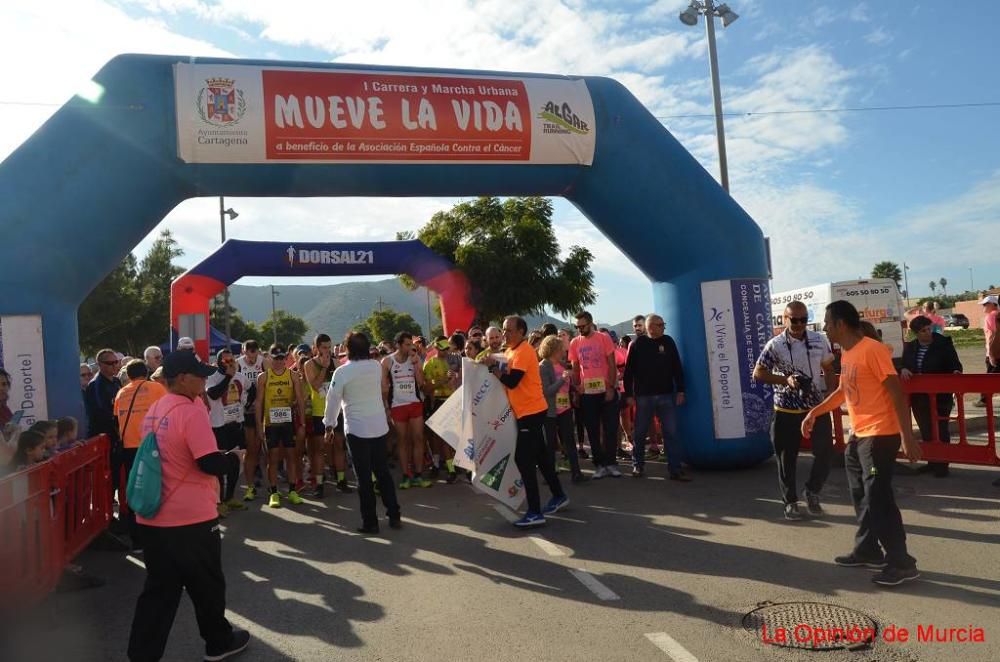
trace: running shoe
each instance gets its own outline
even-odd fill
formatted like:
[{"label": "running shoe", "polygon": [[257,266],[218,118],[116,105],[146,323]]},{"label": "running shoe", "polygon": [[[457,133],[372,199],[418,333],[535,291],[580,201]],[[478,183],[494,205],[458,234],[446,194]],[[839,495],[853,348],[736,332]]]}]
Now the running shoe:
[{"label": "running shoe", "polygon": [[920,573],[915,567],[910,569],[903,569],[892,567],[886,567],[872,577],[872,581],[877,584],[884,586],[895,586],[907,581],[913,580],[920,577]]},{"label": "running shoe", "polygon": [[225,519],[227,516],[229,511],[225,503],[217,503],[217,514],[220,519]]},{"label": "running shoe", "polygon": [[303,503],[303,500],[300,496],[296,490],[290,490],[288,494],[287,498],[290,503],[294,505],[298,505]]},{"label": "running shoe", "polygon": [[244,501],[253,501],[256,497],[256,491],[255,486],[251,485],[246,487],[244,497],[243,496]]},{"label": "running shoe", "polygon": [[446,479],[446,483],[451,484],[455,483],[457,479],[457,471],[448,471]]},{"label": "running shoe", "polygon": [[229,500],[224,504],[227,508],[229,512],[242,510],[246,509],[246,505],[241,501],[234,498]]},{"label": "running shoe", "polygon": [[564,458],[558,461],[556,468],[557,472],[563,472],[570,471],[570,465],[568,461]]},{"label": "running shoe", "polygon": [[792,521],[797,521],[802,519],[802,515],[798,503],[791,503],[784,506],[784,519]]},{"label": "running shoe", "polygon": [[635,466],[632,470],[632,476],[635,478],[642,478],[644,475],[644,470],[642,466]]},{"label": "running shoe", "polygon": [[400,517],[389,517],[389,524],[390,528],[395,529],[402,529],[402,523]]},{"label": "running shoe", "polygon": [[571,478],[571,482],[575,483],[579,483],[586,482],[588,479],[586,475],[581,472],[576,472],[578,473],[573,474]]},{"label": "running shoe", "polygon": [[555,513],[566,506],[570,503],[569,499],[564,495],[562,496],[552,497],[542,510],[542,515],[550,515]]},{"label": "running shoe", "polygon": [[348,484],[345,478],[344,480],[337,481],[336,485],[338,490],[342,493],[349,494],[353,492],[352,488]]},{"label": "running shoe", "polygon": [[528,528],[542,526],[546,523],[544,516],[541,514],[533,512],[527,512],[524,516],[513,523],[514,526],[520,528]]},{"label": "running shoe", "polygon": [[820,502],[818,494],[813,493],[807,489],[805,492],[805,496],[808,513],[813,516],[820,516],[824,515],[824,512]]},{"label": "running shoe", "polygon": [[836,565],[843,567],[866,567],[876,569],[881,569],[885,568],[887,564],[884,558],[880,556],[868,558],[860,556],[852,552],[851,554],[835,557],[834,561]]},{"label": "running shoe", "polygon": [[217,662],[228,659],[237,655],[246,649],[250,642],[250,635],[247,631],[233,627],[231,644],[222,649],[217,650],[206,647],[206,652],[204,658],[205,662]]},{"label": "running shoe", "polygon": [[615,464],[606,467],[606,472],[610,477],[615,478],[621,478],[622,474],[617,465]]},{"label": "running shoe", "polygon": [[280,508],[281,506],[280,495],[276,492],[270,494],[268,504],[269,508]]},{"label": "running shoe", "polygon": [[592,480],[598,480],[603,478],[609,475],[606,467],[600,466],[593,472]]},{"label": "running shoe", "polygon": [[316,487],[313,494],[314,498],[321,500],[325,497],[325,488],[324,484],[320,483]]},{"label": "running shoe", "polygon": [[422,476],[415,478],[410,482],[414,486],[424,488],[429,488],[433,486],[434,482]]},{"label": "running shoe", "polygon": [[399,490],[408,490],[411,486],[411,478],[404,476],[402,480],[399,485]]}]

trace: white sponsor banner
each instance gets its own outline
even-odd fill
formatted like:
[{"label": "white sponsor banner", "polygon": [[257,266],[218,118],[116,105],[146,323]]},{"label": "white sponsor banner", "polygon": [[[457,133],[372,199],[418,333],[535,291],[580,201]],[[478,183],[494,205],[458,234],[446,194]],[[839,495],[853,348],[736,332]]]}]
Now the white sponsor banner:
[{"label": "white sponsor banner", "polygon": [[42,319],[40,315],[13,315],[0,317],[0,366],[10,374],[11,385],[7,404],[22,427],[30,426],[38,420],[48,419],[42,329]]},{"label": "white sponsor banner", "polygon": [[772,414],[773,392],[752,379],[753,368],[763,346],[772,336],[768,285],[765,279],[740,279],[705,282],[701,284],[708,357],[709,379],[712,398],[714,431],[717,439],[741,438],[767,432]]},{"label": "white sponsor banner", "polygon": [[489,495],[512,509],[518,509],[524,498],[523,482],[514,460],[517,432],[516,424],[504,387],[486,367],[463,357],[462,364],[462,389],[451,396],[427,422],[428,426],[456,449],[455,463],[473,471],[473,484],[476,489]]},{"label": "white sponsor banner", "polygon": [[174,65],[179,158],[188,163],[453,163],[592,164],[596,141],[593,103],[585,82],[580,79],[526,78],[465,74],[436,74],[237,65]]}]

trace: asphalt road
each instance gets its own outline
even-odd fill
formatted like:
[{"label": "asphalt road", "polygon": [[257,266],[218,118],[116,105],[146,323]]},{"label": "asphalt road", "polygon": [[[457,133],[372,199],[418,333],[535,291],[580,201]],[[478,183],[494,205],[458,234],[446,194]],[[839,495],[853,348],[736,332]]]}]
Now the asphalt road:
[{"label": "asphalt road", "polygon": [[[1000,644],[1000,489],[989,485],[1000,471],[953,467],[950,479],[901,474],[895,482],[912,553],[918,560],[923,579],[894,589],[881,589],[870,582],[871,570],[836,568],[831,557],[850,550],[854,525],[842,470],[834,469],[827,487],[825,518],[794,523],[782,520],[773,463],[750,470],[696,474],[689,485],[667,481],[664,465],[651,462],[647,479],[605,479],[567,488],[573,504],[543,528],[526,533],[514,530],[491,499],[462,484],[401,492],[405,528],[368,538],[353,533],[359,523],[357,495],[332,494],[323,501],[272,511],[261,505],[225,520],[224,558],[230,619],[253,634],[252,646],[241,659],[259,661],[316,660],[673,660],[677,662],[784,660],[862,661],[921,660],[993,661]],[[14,652],[7,660],[123,660],[135,600],[145,576],[141,560],[110,552],[87,551],[80,560],[88,571],[108,579],[104,587],[52,596],[42,607],[12,624]],[[879,642],[866,650],[819,653],[765,646],[759,633],[744,630],[742,617],[761,603],[823,602],[860,610],[880,624]],[[918,627],[983,627],[986,643],[885,643],[881,634],[888,625],[908,628],[916,639]],[[185,599],[174,624],[165,660],[199,660],[203,651],[190,603]],[[812,460],[801,458],[800,476]]]}]

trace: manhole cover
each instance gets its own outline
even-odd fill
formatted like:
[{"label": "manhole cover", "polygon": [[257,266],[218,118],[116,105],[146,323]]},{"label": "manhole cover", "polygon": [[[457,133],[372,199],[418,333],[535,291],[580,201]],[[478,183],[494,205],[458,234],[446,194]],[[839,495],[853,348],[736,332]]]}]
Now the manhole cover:
[{"label": "manhole cover", "polygon": [[878,625],[876,621],[862,612],[832,604],[813,602],[791,602],[787,603],[761,603],[758,608],[744,615],[742,622],[745,629],[756,634],[761,643],[790,648],[813,650],[855,649],[867,647],[876,640]]}]

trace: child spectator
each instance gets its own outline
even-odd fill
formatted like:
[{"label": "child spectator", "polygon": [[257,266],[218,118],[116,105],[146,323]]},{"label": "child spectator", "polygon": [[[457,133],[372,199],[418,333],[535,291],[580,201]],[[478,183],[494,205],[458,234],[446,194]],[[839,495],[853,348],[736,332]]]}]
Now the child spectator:
[{"label": "child spectator", "polygon": [[73,417],[68,416],[58,419],[57,424],[57,452],[62,452],[75,445],[78,439],[78,421]]},{"label": "child spectator", "polygon": [[48,420],[39,420],[30,427],[29,431],[36,432],[42,436],[44,449],[43,454],[43,459],[48,459],[56,453],[57,439],[57,425],[56,421]]},{"label": "child spectator", "polygon": [[8,466],[9,472],[19,471],[41,462],[44,461],[45,443],[45,437],[39,432],[33,430],[29,430],[21,433],[18,438],[18,442],[17,451]]}]

